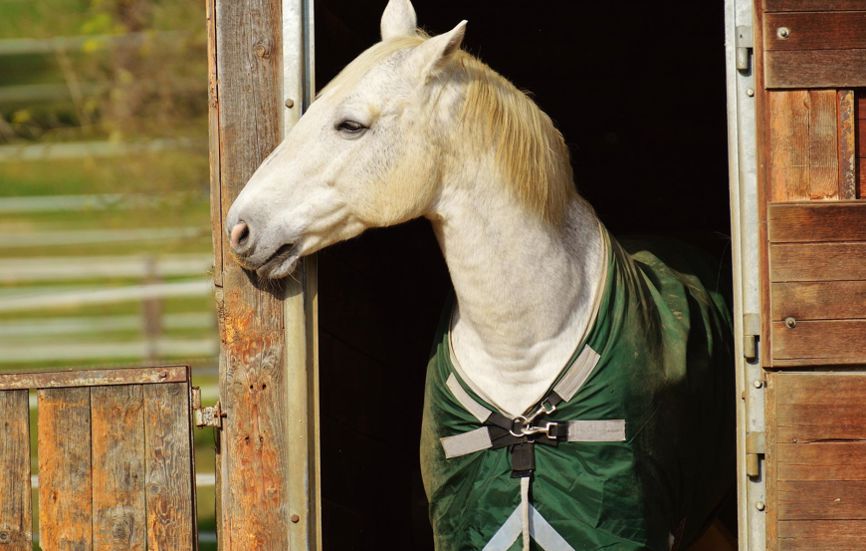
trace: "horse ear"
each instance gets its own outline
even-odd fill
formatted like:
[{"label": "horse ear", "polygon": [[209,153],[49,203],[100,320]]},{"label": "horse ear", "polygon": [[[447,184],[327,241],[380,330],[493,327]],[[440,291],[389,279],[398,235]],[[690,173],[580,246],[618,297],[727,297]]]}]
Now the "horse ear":
[{"label": "horse ear", "polygon": [[386,40],[399,37],[415,36],[417,27],[417,20],[416,13],[410,0],[389,0],[381,19],[380,27],[382,40]]},{"label": "horse ear", "polygon": [[415,55],[419,61],[422,68],[422,73],[429,76],[444,67],[459,50],[466,32],[467,21],[463,20],[449,32],[430,38],[422,44],[417,47]]}]

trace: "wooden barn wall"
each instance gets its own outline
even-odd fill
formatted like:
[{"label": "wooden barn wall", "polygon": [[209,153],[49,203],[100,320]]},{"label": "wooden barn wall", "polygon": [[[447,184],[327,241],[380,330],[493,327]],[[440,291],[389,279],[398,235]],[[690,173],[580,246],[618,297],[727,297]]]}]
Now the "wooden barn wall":
[{"label": "wooden barn wall", "polygon": [[859,549],[866,540],[866,477],[861,466],[866,464],[866,370],[866,204],[864,97],[866,82],[866,0],[759,0],[756,4],[755,45],[758,84],[760,191],[763,208],[762,239],[762,354],[767,394],[766,416],[767,548],[771,550]]}]

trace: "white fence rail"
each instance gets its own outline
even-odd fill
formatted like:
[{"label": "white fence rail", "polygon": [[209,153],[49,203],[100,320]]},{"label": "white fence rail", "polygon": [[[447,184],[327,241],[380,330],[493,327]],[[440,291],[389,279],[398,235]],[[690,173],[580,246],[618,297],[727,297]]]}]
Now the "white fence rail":
[{"label": "white fence rail", "polygon": [[[90,334],[91,333],[104,334],[142,330],[144,323],[142,316],[132,315],[114,315],[112,316],[90,316],[43,318],[32,321],[22,320],[0,321],[0,348],[4,340],[32,337],[58,337]],[[183,329],[198,329],[217,328],[214,313],[194,312],[192,313],[175,313],[163,315],[160,320],[161,327],[166,330]]]},{"label": "white fence rail", "polygon": [[156,276],[190,276],[207,274],[212,269],[213,259],[209,254],[161,255],[160,256],[146,255],[68,257],[37,257],[7,258],[0,260],[0,282],[7,283],[72,280],[90,280],[103,277],[108,278],[140,278]]}]

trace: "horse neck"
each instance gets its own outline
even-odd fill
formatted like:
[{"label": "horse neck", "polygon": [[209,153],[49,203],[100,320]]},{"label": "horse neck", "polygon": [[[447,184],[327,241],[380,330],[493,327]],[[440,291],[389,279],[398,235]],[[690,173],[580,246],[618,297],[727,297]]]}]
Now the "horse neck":
[{"label": "horse neck", "polygon": [[464,376],[483,396],[508,413],[519,414],[541,399],[582,338],[589,324],[604,268],[602,260],[604,252],[599,223],[590,206],[575,195],[568,206],[562,227],[557,227],[526,211],[496,174],[491,159],[476,161],[466,158],[452,165],[460,168],[445,176],[447,181],[434,213],[430,217],[449,269],[457,300],[451,335],[454,353]]}]

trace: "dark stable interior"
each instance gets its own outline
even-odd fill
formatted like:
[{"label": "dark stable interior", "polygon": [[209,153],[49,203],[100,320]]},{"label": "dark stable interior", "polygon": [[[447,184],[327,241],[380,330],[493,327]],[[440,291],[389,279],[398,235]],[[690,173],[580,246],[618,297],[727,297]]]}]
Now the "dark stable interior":
[{"label": "dark stable interior", "polygon": [[[591,202],[612,233],[664,233],[699,237],[729,235],[724,55],[723,3],[701,5],[685,1],[630,3],[494,0],[413,0],[421,26],[431,34],[444,33],[464,18],[469,21],[464,47],[530,94],[562,131],[570,148],[578,190]],[[451,290],[447,270],[427,221],[420,220],[397,227],[370,231],[354,240],[330,248],[319,255],[322,475],[324,548],[328,550],[433,549],[418,461],[419,434],[425,369],[437,322]],[[315,2],[317,87],[321,88],[360,52],[379,40],[379,20],[386,1],[320,0]]]}]

